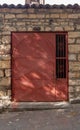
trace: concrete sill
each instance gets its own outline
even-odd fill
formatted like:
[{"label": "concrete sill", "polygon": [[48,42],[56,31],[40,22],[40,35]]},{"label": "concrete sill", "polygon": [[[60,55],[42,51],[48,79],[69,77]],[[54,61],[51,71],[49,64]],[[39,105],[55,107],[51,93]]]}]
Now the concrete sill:
[{"label": "concrete sill", "polygon": [[52,109],[60,109],[69,108],[70,106],[69,102],[12,102],[8,108],[10,111],[15,111],[19,110],[17,111],[22,110],[39,110]]}]

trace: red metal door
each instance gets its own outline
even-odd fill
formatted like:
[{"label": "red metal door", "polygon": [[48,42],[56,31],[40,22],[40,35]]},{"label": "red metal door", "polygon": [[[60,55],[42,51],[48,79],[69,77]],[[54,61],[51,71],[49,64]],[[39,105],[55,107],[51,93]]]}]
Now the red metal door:
[{"label": "red metal door", "polygon": [[[28,33],[20,33],[14,32],[16,33],[12,33],[12,99],[16,101],[52,101],[63,100],[67,100],[67,83],[65,80],[61,80],[56,78],[56,71],[55,64],[56,60],[55,55],[55,37],[54,33],[47,33],[43,32],[35,33],[34,32]],[[62,85],[59,85],[60,84]]]}]

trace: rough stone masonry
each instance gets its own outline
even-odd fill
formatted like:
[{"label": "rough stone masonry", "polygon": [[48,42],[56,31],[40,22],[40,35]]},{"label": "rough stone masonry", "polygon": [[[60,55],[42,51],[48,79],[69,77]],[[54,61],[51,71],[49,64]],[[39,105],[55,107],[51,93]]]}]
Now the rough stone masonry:
[{"label": "rough stone masonry", "polygon": [[14,31],[32,31],[36,28],[34,27],[38,27],[41,29],[38,31],[67,31],[68,33],[68,52],[69,70],[69,74],[68,72],[69,78],[69,83],[68,81],[69,87],[69,102],[74,101],[80,101],[80,7],[79,5],[69,6],[54,6],[44,5],[46,6],[39,5],[39,7],[35,7],[33,4],[32,7],[29,7],[29,5],[24,6],[24,7],[20,5],[16,6],[12,5],[11,6],[5,5],[1,6],[0,7],[0,105],[1,103],[5,106],[9,104],[10,103],[11,95],[11,32]]}]

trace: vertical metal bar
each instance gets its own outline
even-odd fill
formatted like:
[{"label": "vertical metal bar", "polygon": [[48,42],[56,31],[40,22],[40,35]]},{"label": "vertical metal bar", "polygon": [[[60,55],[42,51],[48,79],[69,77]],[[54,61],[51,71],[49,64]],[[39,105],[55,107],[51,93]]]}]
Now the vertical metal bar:
[{"label": "vertical metal bar", "polygon": [[[65,48],[64,43],[64,34],[63,37],[63,58],[65,54],[65,51],[64,46]],[[64,77],[64,58],[63,60],[63,79]]]},{"label": "vertical metal bar", "polygon": [[58,76],[58,58],[57,60],[57,78]]},{"label": "vertical metal bar", "polygon": [[63,77],[63,58],[62,60],[62,79]]},{"label": "vertical metal bar", "polygon": [[58,40],[59,44],[59,50],[58,48],[59,52],[59,58],[60,56],[60,34],[59,36],[59,42]]},{"label": "vertical metal bar", "polygon": [[[59,68],[60,74],[60,79],[61,77],[61,68],[60,66]],[[61,58],[60,60],[60,65],[61,67]]]},{"label": "vertical metal bar", "polygon": [[[60,54],[59,49],[59,39],[60,39],[58,34],[58,46],[57,44],[58,48],[57,50],[58,52],[58,58],[59,56],[59,52]],[[58,79],[59,77],[59,66],[60,62],[59,64],[59,58],[58,61]]]},{"label": "vertical metal bar", "polygon": [[55,44],[56,48],[56,78],[58,78],[58,67],[57,63],[58,65],[57,61],[58,51],[58,35],[56,33],[56,44],[55,42],[56,46]]},{"label": "vertical metal bar", "polygon": [[[61,71],[63,70],[60,70],[60,77],[61,79],[61,74],[62,72]],[[61,60],[60,58],[60,66],[62,65]],[[61,69],[62,67],[59,68]]]},{"label": "vertical metal bar", "polygon": [[66,34],[65,37],[66,50],[66,73],[67,83],[68,85],[68,78],[69,80],[68,72],[69,68],[68,59],[68,34]]},{"label": "vertical metal bar", "polygon": [[57,59],[58,71],[58,79],[59,77],[59,59]]},{"label": "vertical metal bar", "polygon": [[57,56],[57,38],[58,38],[56,34],[56,58]]},{"label": "vertical metal bar", "polygon": [[56,58],[57,56],[57,34],[56,36]]},{"label": "vertical metal bar", "polygon": [[60,55],[62,58],[63,52],[62,53],[63,47],[62,43],[63,45],[62,41],[63,43],[62,39],[63,41],[62,36],[61,34],[61,41],[60,42],[61,46],[60,44],[61,50],[61,55]]},{"label": "vertical metal bar", "polygon": [[64,35],[64,39],[65,47],[65,57],[67,57],[67,53],[66,55],[67,50],[66,39],[66,35]]},{"label": "vertical metal bar", "polygon": [[63,58],[62,61],[62,76],[61,76],[63,79]]},{"label": "vertical metal bar", "polygon": [[61,38],[59,34],[59,79],[60,77],[60,42]]},{"label": "vertical metal bar", "polygon": [[59,58],[59,34],[58,36],[58,42],[57,46],[58,56]]},{"label": "vertical metal bar", "polygon": [[58,74],[60,78],[60,60],[59,58],[58,60],[59,62],[58,69],[59,67],[58,72],[59,74]]},{"label": "vertical metal bar", "polygon": [[62,45],[62,34],[61,37],[61,41],[60,42],[61,46],[60,44],[61,50],[61,55],[60,55],[62,58],[62,48],[63,50]]},{"label": "vertical metal bar", "polygon": [[62,54],[62,50],[61,45],[62,47],[61,43],[62,45],[62,35],[60,35],[60,70],[61,68],[60,73],[60,79],[62,76],[62,62],[61,58]]},{"label": "vertical metal bar", "polygon": [[62,34],[62,54],[63,52],[62,57],[64,57],[64,36]]},{"label": "vertical metal bar", "polygon": [[[63,69],[64,77],[65,79],[65,69],[66,71],[65,64],[65,60],[64,58],[63,64]],[[64,56],[65,58],[65,35],[63,36],[64,40],[64,45],[63,43],[64,49]]]},{"label": "vertical metal bar", "polygon": [[64,77],[64,58],[63,60],[63,79]]},{"label": "vertical metal bar", "polygon": [[65,34],[63,37],[63,45],[64,49],[63,47],[64,54],[64,58],[65,56]]},{"label": "vertical metal bar", "polygon": [[66,51],[65,53],[66,49],[65,40],[65,34],[64,37],[64,79],[66,76],[65,77],[66,71],[66,62],[65,64],[66,60]]}]

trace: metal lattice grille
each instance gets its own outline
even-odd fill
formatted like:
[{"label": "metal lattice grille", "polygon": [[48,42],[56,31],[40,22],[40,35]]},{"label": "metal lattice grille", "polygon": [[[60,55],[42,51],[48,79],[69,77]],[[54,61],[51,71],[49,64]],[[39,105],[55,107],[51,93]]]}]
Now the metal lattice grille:
[{"label": "metal lattice grille", "polygon": [[56,34],[56,78],[66,78],[66,38],[65,34]]}]

